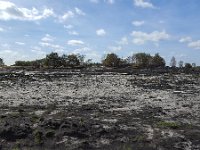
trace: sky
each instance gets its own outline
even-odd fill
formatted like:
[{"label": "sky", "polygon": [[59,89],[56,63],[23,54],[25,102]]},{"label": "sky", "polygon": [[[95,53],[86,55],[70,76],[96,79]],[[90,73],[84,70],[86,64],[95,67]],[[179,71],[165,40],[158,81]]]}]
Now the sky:
[{"label": "sky", "polygon": [[92,59],[94,62],[99,61],[108,53],[115,53],[120,57],[125,58],[139,52],[144,52],[153,55],[158,52],[166,61],[168,66],[173,55],[177,62],[181,60],[185,62],[200,64],[200,16],[200,0],[0,0],[0,56],[7,65],[11,65],[18,60],[33,60],[43,58],[51,52],[56,52],[60,54],[82,54],[86,56],[86,59]]}]

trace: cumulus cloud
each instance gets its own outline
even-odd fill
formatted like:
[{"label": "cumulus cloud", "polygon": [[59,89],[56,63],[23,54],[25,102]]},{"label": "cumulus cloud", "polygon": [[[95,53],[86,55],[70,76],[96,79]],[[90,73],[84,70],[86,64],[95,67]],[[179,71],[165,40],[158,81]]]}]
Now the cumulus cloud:
[{"label": "cumulus cloud", "polygon": [[68,29],[72,29],[73,27],[73,25],[64,25],[64,28]]},{"label": "cumulus cloud", "polygon": [[20,45],[25,45],[25,43],[21,42],[15,42],[15,44]]},{"label": "cumulus cloud", "polygon": [[6,31],[4,29],[0,27],[0,32]]},{"label": "cumulus cloud", "polygon": [[42,50],[41,47],[36,46],[32,46],[34,47],[31,47],[32,51],[41,51]]},{"label": "cumulus cloud", "polygon": [[128,45],[128,41],[127,37],[122,37],[120,41],[119,40],[118,44],[123,45]]},{"label": "cumulus cloud", "polygon": [[188,47],[196,49],[200,49],[200,40],[196,41],[193,41],[189,43],[188,42]]},{"label": "cumulus cloud", "polygon": [[65,51],[63,50],[64,48],[63,47],[57,44],[54,44],[46,42],[40,42],[39,45],[43,47],[47,47],[53,49],[55,51],[56,50],[61,51]]},{"label": "cumulus cloud", "polygon": [[75,16],[73,12],[71,11],[66,12],[63,16],[60,17],[60,21],[65,21],[69,19],[69,18],[73,18]]},{"label": "cumulus cloud", "polygon": [[131,23],[135,26],[141,26],[146,22],[142,21],[134,21]]},{"label": "cumulus cloud", "polygon": [[112,46],[108,47],[109,51],[114,52],[121,51],[122,49],[122,47],[120,46]]},{"label": "cumulus cloud", "polygon": [[80,15],[84,16],[85,14],[82,10],[76,7],[75,8],[75,12],[79,15]]},{"label": "cumulus cloud", "polygon": [[44,36],[41,40],[44,42],[53,42],[54,41],[54,37],[50,36],[52,35],[46,34],[45,37]]},{"label": "cumulus cloud", "polygon": [[53,9],[50,9],[46,8],[41,11],[35,8],[30,9],[26,8],[22,8],[17,6],[13,3],[8,1],[0,1],[0,20],[17,20],[30,21],[34,21],[44,19],[55,15]]},{"label": "cumulus cloud", "polygon": [[80,34],[76,31],[69,31],[68,34],[71,35],[75,35],[76,36]]},{"label": "cumulus cloud", "polygon": [[96,32],[97,35],[100,36],[105,36],[106,35],[106,31],[103,29],[98,29]]},{"label": "cumulus cloud", "polygon": [[42,48],[37,46],[33,46],[32,48],[31,46],[31,52],[32,52],[37,55],[37,57],[43,58],[44,56],[45,58],[46,52],[42,51]]},{"label": "cumulus cloud", "polygon": [[151,3],[144,0],[134,0],[134,5],[138,7],[145,8],[155,8],[155,6]]},{"label": "cumulus cloud", "polygon": [[184,37],[180,39],[179,42],[183,43],[187,42],[191,42],[192,40],[192,38],[190,37]]},{"label": "cumulus cloud", "polygon": [[[65,13],[64,14],[64,15],[58,17],[61,23],[62,22],[63,22],[71,18],[73,18],[77,15],[84,16],[85,14],[82,10],[76,7],[75,6],[74,10],[70,10]],[[71,26],[64,26],[65,28],[69,28],[67,29],[74,27],[70,25]]]},{"label": "cumulus cloud", "polygon": [[139,44],[139,45],[143,44],[148,41],[155,42],[157,43],[158,42],[162,40],[166,40],[169,39],[170,35],[165,32],[166,31],[158,32],[160,31],[155,31],[151,33],[147,33],[139,31],[133,31],[131,34],[133,37],[134,38],[133,41],[134,44]]},{"label": "cumulus cloud", "polygon": [[200,40],[194,41],[193,41],[191,37],[187,36],[188,37],[184,37],[179,40],[180,43],[187,43],[187,46],[190,48],[196,49],[200,49]]},{"label": "cumulus cloud", "polygon": [[64,28],[67,29],[69,35],[75,35],[76,36],[80,34],[76,31],[74,30],[73,29],[72,31],[73,27],[72,25],[64,25]]},{"label": "cumulus cloud", "polygon": [[76,46],[83,45],[85,43],[83,41],[79,40],[70,40],[66,43],[71,46]]},{"label": "cumulus cloud", "polygon": [[74,54],[85,53],[83,54],[87,53],[90,53],[92,50],[91,49],[87,47],[82,47],[84,48],[79,48],[74,50],[73,52]]}]

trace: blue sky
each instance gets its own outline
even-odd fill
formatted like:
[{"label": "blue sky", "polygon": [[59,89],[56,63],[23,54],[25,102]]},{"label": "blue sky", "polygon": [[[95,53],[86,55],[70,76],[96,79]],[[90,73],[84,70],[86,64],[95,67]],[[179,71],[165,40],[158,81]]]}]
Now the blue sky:
[{"label": "blue sky", "polygon": [[90,58],[94,61],[100,61],[105,54],[113,52],[124,58],[138,52],[144,52],[152,54],[159,53],[166,61],[168,65],[173,55],[177,61],[182,60],[185,62],[195,63],[200,66],[200,32],[199,28],[200,24],[200,0],[0,0],[0,57],[4,59],[5,63],[9,65],[13,64],[16,60],[31,60],[43,58],[49,53],[53,51],[63,54],[79,53],[86,55],[86,58]]}]

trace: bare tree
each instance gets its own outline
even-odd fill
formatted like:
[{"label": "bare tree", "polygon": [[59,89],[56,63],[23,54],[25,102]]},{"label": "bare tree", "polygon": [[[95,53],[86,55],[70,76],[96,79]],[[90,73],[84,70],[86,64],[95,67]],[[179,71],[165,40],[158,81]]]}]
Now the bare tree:
[{"label": "bare tree", "polygon": [[171,58],[170,66],[172,67],[176,67],[176,60],[174,56]]}]

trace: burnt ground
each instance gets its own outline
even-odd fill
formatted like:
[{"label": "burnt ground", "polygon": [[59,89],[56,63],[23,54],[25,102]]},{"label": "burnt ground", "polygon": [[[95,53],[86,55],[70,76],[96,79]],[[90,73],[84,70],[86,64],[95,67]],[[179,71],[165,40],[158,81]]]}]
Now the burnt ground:
[{"label": "burnt ground", "polygon": [[100,75],[70,75],[66,76],[54,74],[45,74],[37,76],[29,73],[24,76],[18,77],[13,76],[0,78],[0,102],[1,106],[0,123],[0,149],[22,150],[64,150],[62,149],[70,150],[92,150],[96,149],[101,150],[200,150],[200,75],[192,75],[180,74],[176,75],[170,74],[165,74],[153,76],[137,75],[106,74]]}]

